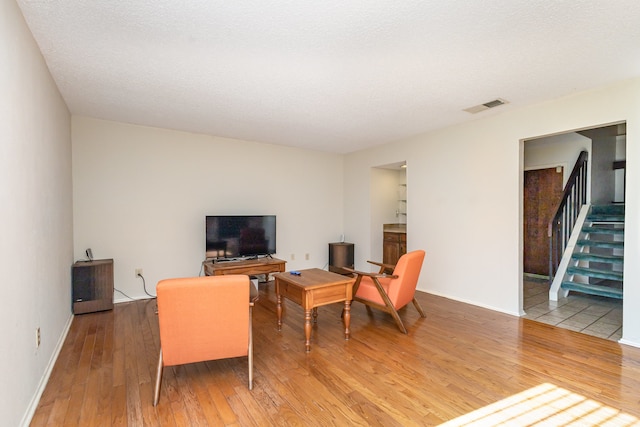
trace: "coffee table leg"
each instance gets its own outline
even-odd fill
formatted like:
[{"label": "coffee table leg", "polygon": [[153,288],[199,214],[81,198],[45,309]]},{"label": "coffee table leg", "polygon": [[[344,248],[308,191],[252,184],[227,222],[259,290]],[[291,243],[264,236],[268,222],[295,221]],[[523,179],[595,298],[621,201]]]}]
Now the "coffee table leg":
[{"label": "coffee table leg", "polygon": [[280,331],[282,326],[282,298],[280,294],[278,292],[277,297],[277,304],[276,308],[277,318],[277,327],[278,331]]},{"label": "coffee table leg", "polygon": [[311,323],[311,319],[312,315],[311,314],[312,310],[308,309],[310,310],[305,309],[304,318],[305,343],[305,346],[306,352],[310,352],[310,344],[311,330],[312,328]]},{"label": "coffee table leg", "polygon": [[349,340],[350,338],[350,309],[351,301],[347,300],[345,300],[344,314],[343,318],[345,327],[345,340]]},{"label": "coffee table leg", "polygon": [[313,323],[315,324],[317,323],[318,311],[317,307],[313,309]]}]

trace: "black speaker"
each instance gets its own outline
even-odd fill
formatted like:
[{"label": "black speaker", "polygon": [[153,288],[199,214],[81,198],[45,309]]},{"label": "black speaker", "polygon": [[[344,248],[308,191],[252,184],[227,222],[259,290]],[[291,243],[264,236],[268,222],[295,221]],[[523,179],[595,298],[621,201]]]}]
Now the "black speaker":
[{"label": "black speaker", "polygon": [[329,243],[329,271],[341,274],[351,274],[347,271],[341,267],[354,268],[354,244],[345,242],[337,242],[335,243]]},{"label": "black speaker", "polygon": [[93,300],[95,296],[95,292],[93,267],[88,265],[80,265],[75,265],[72,271],[72,280],[73,302],[80,302]]}]

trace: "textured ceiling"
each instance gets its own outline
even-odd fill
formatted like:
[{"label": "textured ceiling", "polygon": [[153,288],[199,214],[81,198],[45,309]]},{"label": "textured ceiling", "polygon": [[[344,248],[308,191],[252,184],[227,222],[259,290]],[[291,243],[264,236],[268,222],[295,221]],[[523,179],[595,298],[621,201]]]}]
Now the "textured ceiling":
[{"label": "textured ceiling", "polygon": [[[382,1],[374,0],[273,1],[153,0],[19,0],[17,1],[72,114],[242,139],[344,153],[389,142],[442,127],[596,87],[640,75],[640,1],[636,0],[499,0]],[[508,100],[509,104],[473,115],[461,110],[499,97]]]}]

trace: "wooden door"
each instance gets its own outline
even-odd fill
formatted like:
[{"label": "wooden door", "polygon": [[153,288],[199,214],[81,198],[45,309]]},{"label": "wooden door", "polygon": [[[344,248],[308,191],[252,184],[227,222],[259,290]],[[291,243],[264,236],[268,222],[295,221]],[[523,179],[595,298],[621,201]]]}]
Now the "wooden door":
[{"label": "wooden door", "polygon": [[563,193],[563,168],[559,167],[553,168],[525,171],[524,176],[524,267],[524,272],[538,275],[549,276],[549,254],[548,225],[558,206]]}]

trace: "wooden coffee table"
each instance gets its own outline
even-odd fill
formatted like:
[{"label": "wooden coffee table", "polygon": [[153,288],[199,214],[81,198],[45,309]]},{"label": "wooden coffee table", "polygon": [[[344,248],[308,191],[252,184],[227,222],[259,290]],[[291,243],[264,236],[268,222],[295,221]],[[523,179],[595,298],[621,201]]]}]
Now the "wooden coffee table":
[{"label": "wooden coffee table", "polygon": [[345,329],[345,340],[350,339],[350,308],[352,297],[352,290],[355,278],[315,268],[300,271],[300,276],[293,275],[288,272],[274,274],[277,298],[277,325],[280,332],[282,324],[282,296],[302,306],[304,311],[305,351],[310,352],[311,323],[312,311],[313,311],[314,324],[317,320],[317,307],[338,302],[344,302],[344,314],[343,318]]}]

